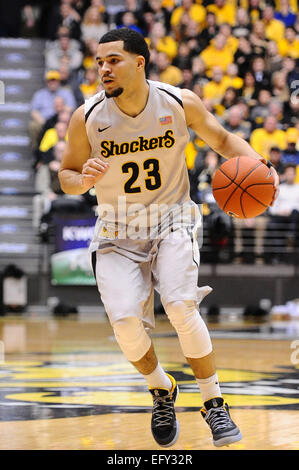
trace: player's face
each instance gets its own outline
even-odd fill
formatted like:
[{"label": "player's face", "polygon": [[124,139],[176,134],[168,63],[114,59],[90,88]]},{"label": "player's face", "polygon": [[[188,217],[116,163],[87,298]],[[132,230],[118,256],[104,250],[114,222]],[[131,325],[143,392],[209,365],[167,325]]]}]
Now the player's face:
[{"label": "player's face", "polygon": [[108,98],[120,96],[124,90],[131,89],[134,84],[136,77],[137,60],[138,56],[128,52],[123,49],[123,41],[114,41],[114,42],[99,44],[97,54],[96,60],[98,64],[100,77],[105,90],[106,95]]}]

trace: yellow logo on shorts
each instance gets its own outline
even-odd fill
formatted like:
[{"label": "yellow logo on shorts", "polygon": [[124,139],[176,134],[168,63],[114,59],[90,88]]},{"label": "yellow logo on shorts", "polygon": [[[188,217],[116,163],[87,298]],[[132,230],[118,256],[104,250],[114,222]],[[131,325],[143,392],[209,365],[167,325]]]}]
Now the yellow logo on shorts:
[{"label": "yellow logo on shorts", "polygon": [[118,231],[113,231],[109,230],[105,227],[103,227],[101,231],[100,236],[109,239],[116,239],[118,236]]}]

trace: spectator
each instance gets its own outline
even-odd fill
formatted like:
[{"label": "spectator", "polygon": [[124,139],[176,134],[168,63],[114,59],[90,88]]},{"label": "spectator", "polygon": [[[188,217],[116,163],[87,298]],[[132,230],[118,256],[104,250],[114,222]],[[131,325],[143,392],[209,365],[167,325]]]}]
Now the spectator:
[{"label": "spectator", "polygon": [[[166,34],[166,30],[165,26],[161,23],[158,22],[153,25],[149,37],[149,43],[150,47],[155,48],[158,52],[162,52],[166,53],[168,57],[171,61],[177,56],[178,50],[178,44],[171,36]],[[190,52],[188,49],[188,53]]]},{"label": "spectator", "polygon": [[283,156],[281,149],[278,147],[274,146],[270,148],[269,156],[269,160],[276,170],[280,177],[280,182],[284,181],[283,180],[284,168],[285,166],[282,159],[282,154]]},{"label": "spectator", "polygon": [[257,57],[253,59],[252,66],[252,71],[254,75],[255,79],[255,86],[257,92],[259,90],[257,89],[266,88],[270,88],[271,78],[270,74],[266,70],[265,64],[265,60],[261,57]]},{"label": "spectator", "polygon": [[242,37],[249,37],[251,30],[250,20],[249,18],[248,11],[244,8],[239,8],[237,9],[236,18],[236,24],[233,28],[232,33],[233,31],[233,36],[239,39]]},{"label": "spectator", "polygon": [[262,15],[262,11],[261,4],[260,0],[249,0],[249,8],[248,8],[250,20],[251,23],[254,24],[259,20],[261,19]]},{"label": "spectator", "polygon": [[280,184],[280,190],[277,198],[272,207],[269,208],[269,221],[267,229],[267,241],[271,245],[266,252],[266,262],[271,263],[285,261],[287,261],[286,251],[286,247],[298,247],[299,231],[299,185],[295,183],[296,173],[296,166],[292,164],[286,164],[284,172],[284,182]]},{"label": "spectator", "polygon": [[219,28],[219,34],[223,34],[226,39],[226,45],[231,51],[233,56],[235,54],[238,47],[238,39],[232,35],[232,28],[230,24],[226,23],[222,23]]},{"label": "spectator", "polygon": [[67,130],[70,116],[65,116],[62,117],[66,119],[66,121],[57,121],[54,128],[48,129],[45,133],[41,141],[39,148],[40,152],[47,152],[50,148],[54,147],[59,140],[67,140]]},{"label": "spectator", "polygon": [[31,118],[29,124],[29,132],[31,139],[33,149],[36,148],[41,130],[47,119],[55,114],[54,101],[55,97],[59,96],[62,97],[66,105],[72,110],[77,106],[72,92],[61,87],[61,78],[59,72],[54,70],[47,72],[45,77],[46,81],[46,87],[39,90],[34,93],[31,103]]},{"label": "spectator", "polygon": [[253,56],[253,50],[250,41],[246,38],[241,36],[238,43],[238,47],[235,54],[234,55],[234,63],[238,66],[239,70],[239,73],[240,77],[244,78],[245,74],[249,69],[251,65]]},{"label": "spectator", "polygon": [[41,226],[41,224],[48,224],[50,221],[53,213],[61,211],[76,211],[81,212],[87,210],[83,196],[72,196],[64,194],[61,189],[58,177],[58,172],[61,165],[62,156],[65,150],[66,143],[63,141],[58,141],[53,149],[53,159],[47,164],[42,164],[39,168],[36,177],[36,190],[41,193],[33,198],[33,225],[37,228]]},{"label": "spectator", "polygon": [[190,48],[187,42],[183,41],[179,44],[177,56],[173,59],[173,64],[182,70],[185,69],[192,69],[191,54]]},{"label": "spectator", "polygon": [[210,100],[214,105],[220,103],[223,98],[225,92],[226,86],[224,78],[224,74],[222,68],[219,66],[214,66],[212,70],[212,79],[207,83],[203,87],[203,93],[204,99]]},{"label": "spectator", "polygon": [[205,63],[207,71],[207,76],[211,76],[212,70],[214,66],[218,66],[222,68],[223,72],[226,72],[228,65],[233,62],[233,55],[230,49],[227,45],[226,37],[222,34],[218,33],[215,38],[209,46],[205,49],[203,51],[200,56]]},{"label": "spectator", "polygon": [[232,63],[228,65],[227,70],[227,74],[226,74],[224,79],[225,81],[226,87],[230,86],[238,90],[242,88],[244,82],[242,78],[237,75],[239,75],[238,66],[234,63]]},{"label": "spectator", "polygon": [[[125,4],[123,9],[116,14],[115,19],[115,23],[117,27],[121,27],[123,23],[123,13],[126,12],[131,12],[134,16],[135,22],[136,20],[135,26],[139,28],[140,30],[145,32],[146,30],[146,26],[145,21],[143,17],[143,11],[139,8],[137,0],[125,0]],[[154,15],[153,17],[153,22],[154,20]]]},{"label": "spectator", "polygon": [[227,112],[227,116],[224,123],[224,127],[230,132],[232,132],[237,135],[246,140],[249,140],[250,132],[251,128],[249,123],[243,120],[243,113],[241,108],[237,105],[230,108]]},{"label": "spectator", "polygon": [[270,92],[269,89],[260,89],[258,93],[256,105],[252,108],[250,115],[250,119],[252,123],[253,129],[254,130],[255,128],[262,127],[265,119],[269,114],[269,107],[272,97]]},{"label": "spectator", "polygon": [[170,20],[171,14],[169,10],[163,6],[162,2],[159,0],[147,0],[146,2],[145,0],[144,13],[149,12],[153,14],[153,18],[155,23],[162,23],[164,26],[167,33],[170,31]]},{"label": "spectator", "polygon": [[227,23],[231,25],[231,26],[235,26],[236,20],[236,13],[235,6],[225,0],[215,0],[213,3],[207,6],[207,10],[212,12],[215,13],[216,17],[216,21],[218,25],[222,25],[220,24]]},{"label": "spectator", "polygon": [[59,73],[61,78],[61,85],[62,89],[64,89],[68,90],[73,93],[77,106],[79,106],[84,103],[84,99],[81,91],[79,85],[79,80],[78,73],[70,69],[69,65],[65,64],[62,64],[59,69]]},{"label": "spectator", "polygon": [[285,29],[285,33],[284,38],[278,41],[278,46],[279,54],[284,57],[287,56],[297,59],[299,58],[299,41],[296,37],[296,32],[294,28],[290,26]]},{"label": "spectator", "polygon": [[282,123],[284,127],[285,128],[292,127],[296,127],[297,123],[298,123],[299,107],[299,103],[298,94],[293,97],[291,96],[290,100],[284,105],[284,109]]},{"label": "spectator", "polygon": [[206,15],[205,26],[201,32],[198,38],[199,45],[201,50],[205,49],[209,45],[211,40],[217,35],[219,28],[216,22],[216,16],[214,12],[208,11]]},{"label": "spectator", "polygon": [[265,119],[263,128],[257,129],[254,130],[251,135],[250,143],[254,150],[268,160],[270,148],[274,146],[278,146],[281,150],[286,148],[286,133],[282,130],[277,129],[277,120],[274,116],[269,115]]},{"label": "spectator", "polygon": [[81,25],[81,39],[84,43],[91,39],[95,39],[98,41],[108,30],[108,26],[104,23],[102,14],[99,11],[98,7],[94,6],[88,8],[85,13]]},{"label": "spectator", "polygon": [[45,52],[45,63],[47,69],[56,69],[58,70],[62,62],[62,59],[66,59],[67,62],[72,70],[77,70],[81,66],[83,58],[83,54],[78,48],[78,44],[76,40],[70,38],[69,32],[65,28],[59,30],[58,41],[55,41],[53,45]]},{"label": "spectator", "polygon": [[293,84],[297,82],[298,84],[299,82],[299,65],[297,60],[297,68],[296,66],[296,62],[294,58],[288,56],[283,59],[282,64],[282,69],[286,74],[286,76],[287,84],[290,90],[294,90],[294,88]]},{"label": "spectator", "polygon": [[82,93],[85,100],[89,98],[98,92],[100,84],[98,72],[96,68],[90,68],[85,71],[85,77],[83,82],[80,86],[80,89]]},{"label": "spectator", "polygon": [[296,147],[299,142],[299,133],[298,129],[291,127],[293,128],[289,128],[286,132],[287,144],[287,146],[282,153],[282,162],[285,164],[291,163],[296,165],[297,174],[296,179],[296,183],[299,183],[299,148]]},{"label": "spectator", "polygon": [[230,108],[238,103],[239,98],[238,91],[234,88],[230,86],[228,86],[225,91],[222,99],[219,105],[214,106],[215,112],[219,117],[223,116],[226,110],[230,109]]},{"label": "spectator", "polygon": [[99,41],[96,39],[92,39],[85,42],[85,52],[82,66],[83,64],[84,69],[93,68],[96,64],[96,60],[95,60],[97,53],[98,45]]},{"label": "spectator", "polygon": [[289,0],[280,0],[279,10],[276,9],[274,16],[275,19],[280,21],[284,23],[285,27],[294,26],[294,25],[296,21],[296,16],[292,11],[289,4]]},{"label": "spectator", "polygon": [[171,85],[178,86],[182,83],[183,79],[182,73],[180,69],[170,64],[170,61],[166,53],[160,51],[157,55],[157,60],[156,64],[158,71],[160,75],[160,80],[165,83],[167,83]]},{"label": "spectator", "polygon": [[136,31],[140,34],[143,35],[143,31],[138,25],[138,21],[135,15],[132,11],[126,11],[122,13],[120,25],[119,24],[118,28],[127,28],[132,29]]},{"label": "spectator", "polygon": [[64,2],[60,4],[59,15],[60,13],[59,22],[59,26],[65,26],[69,29],[70,33],[70,37],[79,40],[81,34],[80,27],[81,17],[79,13],[72,6],[70,2]]},{"label": "spectator", "polygon": [[244,83],[241,91],[241,95],[242,97],[250,107],[252,107],[256,105],[257,101],[257,95],[258,91],[256,87],[256,82],[254,74],[249,70],[245,73],[244,79]]},{"label": "spectator", "polygon": [[269,41],[267,45],[267,48],[265,58],[265,66],[267,71],[271,74],[277,71],[281,70],[283,61],[283,59],[278,50],[278,46],[276,42],[274,41]]},{"label": "spectator", "polygon": [[201,5],[193,3],[193,0],[182,0],[181,6],[176,7],[173,11],[171,15],[170,24],[171,22],[171,27],[176,37],[177,37],[182,19],[183,16],[186,15],[187,19],[191,19],[197,22],[200,26],[202,30],[202,28],[205,20],[206,14],[205,8]]},{"label": "spectator", "polygon": [[265,55],[266,50],[267,46],[267,41],[264,23],[260,20],[258,21],[257,21],[253,24],[253,28],[249,38],[252,48],[254,55],[257,56],[264,57]]},{"label": "spectator", "polygon": [[273,97],[274,95],[275,99],[282,103],[287,102],[288,102],[290,98],[289,89],[287,85],[286,76],[286,74],[282,71],[276,71],[272,76],[271,82],[272,88],[271,86]]},{"label": "spectator", "polygon": [[264,8],[262,18],[265,28],[265,35],[268,40],[273,40],[278,41],[282,39],[283,39],[285,30],[284,23],[274,18],[274,8],[270,5],[266,5],[265,10]]}]

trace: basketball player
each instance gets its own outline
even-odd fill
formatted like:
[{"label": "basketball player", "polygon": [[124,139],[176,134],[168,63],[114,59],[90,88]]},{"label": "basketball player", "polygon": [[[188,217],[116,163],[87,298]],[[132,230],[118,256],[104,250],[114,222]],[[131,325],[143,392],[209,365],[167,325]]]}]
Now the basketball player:
[{"label": "basketball player", "polygon": [[[188,175],[183,151],[189,139],[188,126],[213,149],[226,158],[244,155],[262,159],[245,141],[223,129],[194,93],[162,83],[146,80],[145,70],[149,60],[149,50],[143,37],[133,30],[124,28],[107,32],[100,41],[96,58],[104,90],[89,99],[74,112],[68,130],[69,138],[59,174],[62,190],[68,194],[83,194],[95,185],[100,213],[90,247],[98,288],[117,341],[125,356],[143,376],[153,397],[152,428],[153,437],[160,446],[170,446],[177,440],[179,432],[174,406],[178,393],[178,386],[174,378],[165,372],[158,361],[147,329],[154,326],[152,302],[154,286],[159,292],[166,314],[177,332],[182,350],[193,372],[203,400],[202,416],[211,429],[215,446],[223,446],[241,439],[241,433],[230,417],[229,410],[222,397],[214,362],[211,340],[206,326],[199,313],[197,306],[211,288],[197,288],[199,256],[196,233],[200,220],[196,205],[190,200]],[[145,209],[138,212],[138,225],[146,230],[136,235],[134,216],[139,207]]]}]

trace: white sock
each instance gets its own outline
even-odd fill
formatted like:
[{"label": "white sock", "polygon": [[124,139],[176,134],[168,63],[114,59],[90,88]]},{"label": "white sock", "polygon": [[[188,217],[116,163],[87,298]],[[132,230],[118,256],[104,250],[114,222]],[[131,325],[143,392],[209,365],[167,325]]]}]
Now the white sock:
[{"label": "white sock", "polygon": [[196,381],[200,389],[201,394],[203,402],[205,402],[215,397],[220,397],[222,396],[218,380],[218,376],[216,372],[213,376],[204,379],[200,379],[196,378]]},{"label": "white sock", "polygon": [[149,388],[165,388],[169,390],[170,391],[172,387],[172,383],[171,381],[164,371],[159,363],[158,364],[154,371],[151,373],[147,375],[143,375],[143,376],[147,382]]}]

